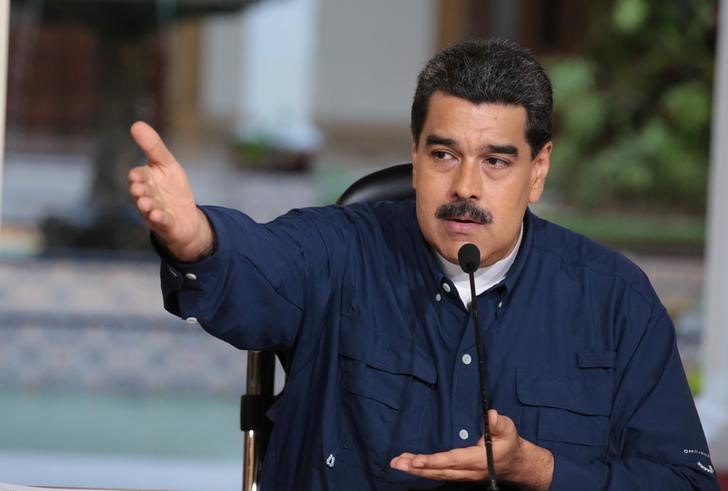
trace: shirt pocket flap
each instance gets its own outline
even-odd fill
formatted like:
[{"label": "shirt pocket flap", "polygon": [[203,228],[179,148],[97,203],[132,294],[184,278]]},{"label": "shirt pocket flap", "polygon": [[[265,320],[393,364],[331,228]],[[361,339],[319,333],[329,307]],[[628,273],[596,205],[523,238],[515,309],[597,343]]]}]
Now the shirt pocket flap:
[{"label": "shirt pocket flap", "polygon": [[582,415],[566,410],[554,408],[541,408],[539,412],[538,435],[539,441],[552,441],[595,446],[605,445],[608,437],[608,420],[607,416]]},{"label": "shirt pocket flap", "polygon": [[524,405],[565,409],[582,415],[609,415],[611,411],[611,375],[607,373],[596,372],[592,370],[577,369],[565,374],[552,374],[526,369],[518,369],[516,387],[518,400]]},{"label": "shirt pocket flap", "polygon": [[437,373],[431,357],[420,348],[413,343],[408,344],[402,343],[396,345],[385,337],[372,335],[351,335],[351,332],[343,333],[340,344],[340,354],[346,357],[363,362],[368,366],[395,375],[410,375],[428,384],[433,385],[437,383]]},{"label": "shirt pocket flap", "polygon": [[614,368],[616,357],[616,351],[584,351],[577,354],[578,366],[581,368]]}]

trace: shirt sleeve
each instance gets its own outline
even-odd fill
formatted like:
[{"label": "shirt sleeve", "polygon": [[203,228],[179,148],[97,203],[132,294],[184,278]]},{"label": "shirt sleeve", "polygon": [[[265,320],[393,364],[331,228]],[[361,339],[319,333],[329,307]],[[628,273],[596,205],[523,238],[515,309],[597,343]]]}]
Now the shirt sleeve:
[{"label": "shirt sleeve", "polygon": [[277,349],[291,345],[298,334],[304,314],[304,307],[316,290],[325,290],[327,281],[331,280],[332,270],[329,266],[331,259],[320,231],[310,213],[294,211],[267,224],[259,224],[239,211],[218,207],[202,207],[215,233],[216,247],[212,255],[193,263],[179,263],[156,244],[155,248],[162,259],[160,275],[165,308],[170,312],[192,323],[198,322],[209,333],[242,349]]},{"label": "shirt sleeve", "polygon": [[[584,464],[560,455],[555,455],[552,490],[619,490],[672,489],[719,490],[703,432],[678,353],[673,325],[663,306],[655,299],[646,327],[642,329],[627,325],[621,339],[610,426],[610,434],[606,460]],[[639,314],[627,312],[626,318],[639,318]]]}]

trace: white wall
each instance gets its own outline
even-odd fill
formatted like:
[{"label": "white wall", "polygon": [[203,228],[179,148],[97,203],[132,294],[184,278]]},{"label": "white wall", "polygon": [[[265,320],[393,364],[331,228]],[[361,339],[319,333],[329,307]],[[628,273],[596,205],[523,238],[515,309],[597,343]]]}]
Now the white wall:
[{"label": "white wall", "polygon": [[[432,0],[319,0],[314,23],[317,27],[312,61],[313,77],[312,115],[315,121],[394,125],[408,125],[409,111],[417,74],[436,48],[436,2]],[[201,88],[201,111],[212,119],[237,120],[239,116],[248,116],[254,108],[238,103],[253,91],[260,94],[259,86],[266,79],[272,94],[285,92],[285,71],[272,70],[263,78],[244,72],[251,61],[244,42],[251,34],[245,19],[253,10],[245,10],[243,14],[206,20],[203,29]],[[286,35],[269,40],[271,52],[285,43]],[[285,0],[274,2],[281,9],[289,2]],[[306,91],[298,87],[293,90],[297,97]],[[261,98],[255,97],[255,104],[260,106]]]},{"label": "white wall", "polygon": [[246,81],[242,75],[245,52],[241,47],[244,27],[243,20],[244,13],[222,15],[205,18],[202,29],[200,53],[201,60],[200,75],[200,108],[203,114],[213,120],[234,120],[237,101],[244,90]]},{"label": "white wall", "polygon": [[437,31],[436,16],[437,6],[434,0],[344,0],[322,0],[319,18],[318,75],[315,112],[318,119],[324,121],[342,121],[362,123],[408,124],[410,107],[417,75],[436,48]]}]

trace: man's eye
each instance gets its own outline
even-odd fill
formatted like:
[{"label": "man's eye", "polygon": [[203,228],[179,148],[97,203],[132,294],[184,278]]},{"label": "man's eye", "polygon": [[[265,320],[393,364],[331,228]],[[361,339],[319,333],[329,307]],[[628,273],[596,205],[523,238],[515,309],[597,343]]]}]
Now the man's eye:
[{"label": "man's eye", "polygon": [[499,168],[501,167],[505,167],[509,165],[509,162],[505,160],[495,157],[490,157],[486,159],[486,161],[490,166]]},{"label": "man's eye", "polygon": [[436,150],[432,152],[433,159],[434,158],[438,160],[445,160],[453,157],[448,152]]}]

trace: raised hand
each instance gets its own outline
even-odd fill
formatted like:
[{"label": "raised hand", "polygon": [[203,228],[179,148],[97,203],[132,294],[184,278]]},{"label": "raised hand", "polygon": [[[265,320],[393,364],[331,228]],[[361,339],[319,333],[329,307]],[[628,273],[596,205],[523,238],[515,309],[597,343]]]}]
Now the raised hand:
[{"label": "raised hand", "polygon": [[[550,487],[553,471],[553,456],[550,451],[537,446],[519,437],[513,421],[491,409],[488,414],[493,444],[495,470],[497,478],[520,484],[527,489],[546,490]],[[483,437],[477,445],[433,454],[420,454],[404,453],[392,459],[390,466],[395,469],[429,479],[447,481],[480,481],[486,479],[488,471],[486,461]]]},{"label": "raised hand", "polygon": [[174,257],[181,261],[193,261],[202,257],[213,249],[214,238],[212,229],[204,213],[197,207],[186,172],[167,148],[157,132],[144,122],[136,122],[131,128],[131,134],[137,144],[145,154],[148,160],[146,165],[135,167],[129,171],[129,191],[138,210],[161,243],[165,245]]}]

